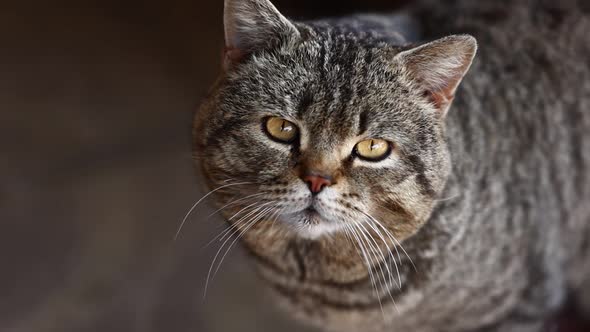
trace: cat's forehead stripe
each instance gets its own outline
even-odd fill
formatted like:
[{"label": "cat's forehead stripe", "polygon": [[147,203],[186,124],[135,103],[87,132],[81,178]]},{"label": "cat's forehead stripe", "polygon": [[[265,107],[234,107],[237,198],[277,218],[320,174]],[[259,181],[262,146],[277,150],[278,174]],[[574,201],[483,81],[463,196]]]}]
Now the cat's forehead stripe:
[{"label": "cat's forehead stripe", "polygon": [[302,118],[304,114],[313,103],[314,101],[314,97],[313,93],[309,87],[308,87],[303,90],[303,92],[299,98],[300,98],[298,108],[297,106],[296,118],[300,119]]},{"label": "cat's forehead stripe", "polygon": [[[317,65],[314,69],[316,73],[316,80],[304,87],[304,92],[300,94],[299,106],[296,111],[297,118],[304,120],[308,126],[313,127],[313,132],[327,130],[326,125],[333,124],[329,131],[340,136],[354,135],[367,130],[368,124],[368,117],[367,110],[361,110],[362,100],[369,92],[365,84],[370,74],[370,67],[375,58],[373,50],[359,45],[358,40],[351,36],[339,36],[335,38],[333,33],[330,29],[324,30],[320,29],[321,42],[317,44],[318,48],[317,52],[318,58]],[[310,108],[315,101],[320,104]],[[362,120],[356,120],[362,112]]]},{"label": "cat's forehead stripe", "polygon": [[356,135],[360,136],[366,132],[368,128],[368,116],[367,111],[365,108],[359,115],[359,119],[358,134]]}]

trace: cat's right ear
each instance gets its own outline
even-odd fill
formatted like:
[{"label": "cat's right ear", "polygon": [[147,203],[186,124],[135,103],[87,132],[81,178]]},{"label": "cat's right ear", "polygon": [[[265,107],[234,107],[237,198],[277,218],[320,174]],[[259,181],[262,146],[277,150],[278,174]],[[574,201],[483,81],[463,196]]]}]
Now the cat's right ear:
[{"label": "cat's right ear", "polygon": [[474,58],[477,48],[477,43],[474,37],[467,35],[451,35],[400,53],[396,55],[397,60],[402,64],[405,69],[408,76],[422,87],[426,95],[428,95],[432,102],[439,110],[442,117],[445,116],[453,100],[456,90],[465,74],[466,74]]},{"label": "cat's right ear", "polygon": [[225,46],[223,60],[223,66],[226,71],[254,51],[270,47],[289,38],[297,38],[299,33],[295,26],[277,10],[275,6],[268,0],[225,0],[224,13]]}]

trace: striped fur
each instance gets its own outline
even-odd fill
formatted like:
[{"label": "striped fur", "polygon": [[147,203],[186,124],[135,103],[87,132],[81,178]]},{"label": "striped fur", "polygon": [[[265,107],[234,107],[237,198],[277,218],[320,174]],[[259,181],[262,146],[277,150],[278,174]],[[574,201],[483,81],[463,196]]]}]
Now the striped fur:
[{"label": "striped fur", "polygon": [[[241,242],[259,266],[262,275],[292,315],[329,331],[541,331],[571,289],[578,296],[574,299],[590,312],[590,113],[590,70],[586,62],[590,55],[590,19],[587,10],[571,2],[557,8],[535,0],[506,3],[457,1],[416,5],[410,14],[422,24],[423,38],[431,40],[450,34],[469,33],[479,40],[479,53],[454,98],[453,75],[464,74],[473,56],[470,37],[453,37],[429,44],[430,63],[424,53],[409,60],[404,55],[417,52],[416,27],[407,17],[366,15],[318,21],[289,23],[267,0],[227,0],[227,8],[257,8],[257,20],[268,20],[268,37],[258,30],[232,28],[228,40],[240,40],[244,53],[231,61],[196,115],[194,131],[195,155],[211,189],[220,188],[213,195],[227,220],[241,235]],[[306,219],[298,213],[314,200],[299,175],[306,168],[321,169],[332,174],[336,182],[315,198],[325,219]],[[273,142],[260,129],[265,116],[281,116],[299,125],[301,140],[291,146]],[[362,162],[350,154],[361,137],[380,137],[395,143],[392,155],[380,163]],[[350,230],[364,228],[368,237],[364,254]],[[392,237],[388,237],[368,216],[380,221]],[[443,89],[448,103],[438,104]],[[249,15],[247,9],[231,15]]]}]

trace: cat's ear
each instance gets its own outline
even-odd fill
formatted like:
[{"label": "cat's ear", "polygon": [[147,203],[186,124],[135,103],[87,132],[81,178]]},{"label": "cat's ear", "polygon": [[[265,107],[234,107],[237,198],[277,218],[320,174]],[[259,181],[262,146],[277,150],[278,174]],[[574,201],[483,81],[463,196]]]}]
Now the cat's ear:
[{"label": "cat's ear", "polygon": [[465,74],[466,74],[471,64],[477,49],[477,43],[474,37],[467,35],[452,35],[397,54],[396,57],[401,63],[412,80],[416,81],[423,88],[425,93],[440,111],[442,116],[445,116],[454,97],[455,92]]},{"label": "cat's ear", "polygon": [[295,26],[277,10],[275,6],[268,0],[225,0],[224,11],[225,44],[224,57],[224,68],[228,69],[234,64],[238,62],[253,51],[266,48],[276,44],[289,38],[297,38],[299,33]]}]

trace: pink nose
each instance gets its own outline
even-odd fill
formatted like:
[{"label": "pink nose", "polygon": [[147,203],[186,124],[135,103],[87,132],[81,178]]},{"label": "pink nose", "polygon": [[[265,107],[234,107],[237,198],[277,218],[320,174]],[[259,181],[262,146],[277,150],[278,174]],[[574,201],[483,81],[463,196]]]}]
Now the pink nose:
[{"label": "pink nose", "polygon": [[329,186],[332,184],[331,179],[331,177],[316,175],[304,175],[302,178],[304,182],[308,184],[310,191],[314,194],[316,194],[320,192],[324,187]]}]

